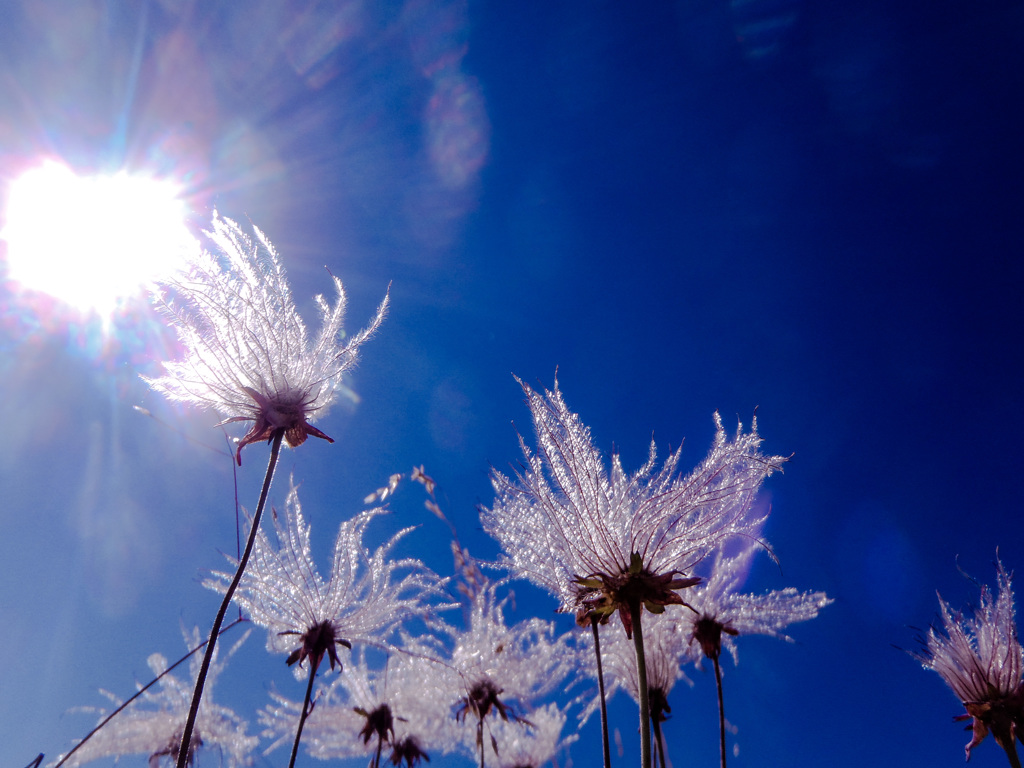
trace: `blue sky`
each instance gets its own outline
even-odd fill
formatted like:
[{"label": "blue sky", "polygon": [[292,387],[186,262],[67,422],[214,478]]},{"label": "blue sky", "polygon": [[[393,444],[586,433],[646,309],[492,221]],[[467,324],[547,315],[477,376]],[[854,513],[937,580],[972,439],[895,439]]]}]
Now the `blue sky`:
[{"label": "blue sky", "polygon": [[[976,587],[957,570],[994,585],[996,550],[1008,569],[1021,571],[1021,290],[1024,7],[1018,2],[801,2],[797,0],[681,0],[675,3],[247,3],[25,3],[0,3],[0,205],[14,177],[50,157],[85,173],[127,168],[180,182],[199,230],[214,210],[260,227],[278,247],[302,311],[313,320],[312,294],[329,289],[324,265],[343,280],[350,297],[349,329],[362,328],[391,284],[392,311],[350,381],[360,401],[336,407],[320,426],[337,441],[285,452],[281,470],[296,474],[324,563],[336,529],[391,474],[424,464],[464,544],[483,560],[499,555],[475,514],[493,499],[487,473],[519,459],[515,428],[529,434],[529,415],[513,375],[549,387],[556,371],[567,403],[592,429],[597,446],[638,469],[652,434],[664,455],[684,439],[683,464],[699,462],[714,436],[713,412],[748,423],[756,408],[766,452],[794,457],[764,488],[773,510],[765,532],[781,563],[758,562],[749,589],[823,589],[836,600],[816,621],[793,627],[794,645],[758,637],[740,643],[740,666],[726,665],[727,710],[742,766],[957,765],[969,736],[950,720],[962,710],[951,692],[902,651],[937,614],[936,589],[958,607],[978,598]],[[17,766],[61,753],[93,723],[73,707],[105,704],[98,688],[129,695],[151,652],[177,657],[182,625],[208,627],[218,602],[198,581],[236,547],[232,466],[216,415],[170,406],[140,381],[172,353],[172,337],[139,296],[106,328],[10,281],[0,243],[0,414],[7,433],[0,449],[0,578],[0,763]],[[675,765],[713,765],[717,757],[713,677],[698,673],[694,690],[679,689],[666,731]],[[303,693],[256,633],[218,685],[217,699],[251,718],[272,681],[296,699]],[[408,487],[394,502],[393,528],[422,523],[405,550],[450,573],[446,529],[423,512],[419,491]],[[254,507],[267,449],[250,446],[238,476],[239,502]],[[549,598],[521,584],[514,618],[542,615],[571,628]],[[636,739],[634,705],[619,699],[612,708],[627,751]],[[594,764],[598,732],[591,722],[571,751],[575,765]],[[1002,752],[990,739],[974,752],[973,766],[1004,765]],[[272,500],[281,505],[287,485],[281,473]],[[283,749],[259,764],[287,764]]]}]

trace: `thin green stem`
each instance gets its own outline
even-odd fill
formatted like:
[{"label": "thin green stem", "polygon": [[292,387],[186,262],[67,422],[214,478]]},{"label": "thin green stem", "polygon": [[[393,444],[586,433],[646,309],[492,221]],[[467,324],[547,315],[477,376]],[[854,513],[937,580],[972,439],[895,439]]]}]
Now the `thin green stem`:
[{"label": "thin green stem", "polygon": [[600,710],[604,764],[604,768],[611,768],[609,735],[608,728],[606,698],[600,644],[597,615],[592,614],[591,619],[597,668],[600,698]]},{"label": "thin green stem", "polygon": [[[163,671],[115,709],[108,715],[53,766],[53,768],[59,768],[96,733],[103,728],[106,724],[170,672],[190,658],[198,651],[206,646],[209,641],[205,640]],[[244,618],[239,618],[221,629],[220,634],[224,633],[245,620]]]},{"label": "thin green stem", "polygon": [[[726,737],[723,692],[721,674],[719,659],[718,654],[714,654],[712,658],[714,666],[718,696],[718,703],[720,726],[720,742],[721,768],[726,768]],[[1017,768],[1021,768],[1018,764]]]},{"label": "thin green stem", "polygon": [[192,736],[209,668],[211,663],[220,629],[234,593],[242,577],[252,551],[278,460],[285,431],[279,429],[274,435],[271,442],[271,454],[257,507],[253,519],[247,544],[233,579],[226,592],[213,626],[196,682],[192,700],[182,736],[176,768],[187,768]]},{"label": "thin green stem", "polygon": [[648,691],[647,674],[641,620],[642,605],[638,599],[631,599],[628,605],[632,622],[632,630],[637,662],[638,682],[638,691],[642,692],[639,696],[641,748],[641,756],[642,768],[652,768],[651,753],[651,733],[649,695],[645,695]]},{"label": "thin green stem", "polygon": [[292,749],[288,768],[294,768],[294,766],[305,722],[311,710],[310,704],[312,689],[319,663],[318,659],[316,664],[311,663],[308,682],[305,694],[302,711],[300,717],[295,738]]}]

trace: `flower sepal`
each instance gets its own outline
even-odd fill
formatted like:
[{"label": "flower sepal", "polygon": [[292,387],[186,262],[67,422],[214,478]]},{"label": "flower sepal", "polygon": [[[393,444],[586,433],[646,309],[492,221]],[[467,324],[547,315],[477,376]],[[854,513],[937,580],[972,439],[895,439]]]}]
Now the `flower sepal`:
[{"label": "flower sepal", "polygon": [[661,574],[654,574],[644,565],[642,557],[638,552],[633,552],[627,571],[616,574],[593,574],[572,579],[581,593],[578,599],[577,622],[584,626],[593,615],[599,617],[599,623],[604,624],[613,613],[618,611],[628,638],[632,636],[632,626],[631,605],[646,607],[652,613],[662,613],[667,605],[688,605],[677,591],[700,584],[701,577],[686,577],[676,570]]},{"label": "flower sepal", "polygon": [[[336,637],[336,631],[332,621],[323,621],[311,627],[301,635],[302,644],[291,652],[286,660],[286,665],[291,666],[297,662],[301,665],[309,657],[313,669],[317,669],[325,654],[329,658],[331,670],[338,666],[339,671],[343,670],[343,666],[338,656],[336,646],[341,645],[351,650],[352,646],[349,641]],[[279,635],[291,635],[299,633],[292,631],[279,632]]]}]

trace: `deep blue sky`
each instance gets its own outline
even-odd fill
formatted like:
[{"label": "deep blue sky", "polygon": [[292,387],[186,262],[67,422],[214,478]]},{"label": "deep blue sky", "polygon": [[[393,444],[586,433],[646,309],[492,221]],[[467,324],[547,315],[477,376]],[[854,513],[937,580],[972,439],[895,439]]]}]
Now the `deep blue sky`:
[{"label": "deep blue sky", "polygon": [[[699,462],[713,437],[712,411],[747,422],[756,407],[766,450],[794,458],[765,488],[773,509],[766,533],[782,564],[759,563],[749,588],[823,589],[836,600],[816,621],[792,628],[798,645],[741,637],[739,667],[726,666],[727,716],[738,728],[739,766],[957,765],[969,736],[950,720],[962,708],[940,680],[902,652],[937,614],[936,589],[958,606],[978,596],[956,567],[991,585],[997,549],[1008,569],[1024,570],[1020,458],[1022,324],[1024,5],[1020,2],[718,0],[636,3],[322,3],[46,2],[0,3],[0,175],[4,184],[44,157],[57,157],[83,171],[126,168],[168,175],[185,183],[198,227],[213,210],[258,224],[278,247],[300,302],[328,286],[322,265],[343,279],[351,297],[348,328],[361,328],[391,282],[392,314],[365,350],[352,384],[362,401],[335,409],[321,426],[338,441],[286,452],[283,467],[303,483],[303,501],[325,556],[337,527],[389,474],[425,464],[462,539],[479,558],[497,557],[497,547],[479,529],[475,507],[492,501],[488,470],[519,458],[513,422],[528,433],[529,416],[511,374],[550,387],[557,367],[563,393],[605,452],[617,447],[628,470],[642,465],[652,432],[664,454],[685,438],[684,463]],[[116,321],[112,338],[6,283],[0,290],[1,537],[0,542],[0,765],[22,766],[41,751],[54,758],[92,724],[71,707],[104,704],[98,687],[128,695],[153,651],[175,657],[181,647],[179,624],[208,626],[218,601],[197,582],[235,543],[230,460],[182,439],[178,430],[223,450],[216,415],[171,408],[148,390],[137,374],[157,372],[170,338],[143,304]],[[676,766],[715,765],[714,680],[699,673],[694,691],[679,689],[667,730]],[[271,679],[294,698],[302,694],[256,633],[216,697],[250,718]],[[421,512],[419,492],[407,488],[389,525],[424,524],[407,547],[447,573],[447,531]],[[238,477],[242,505],[254,506],[266,448],[254,447]],[[552,614],[549,599],[522,585],[515,618]],[[634,707],[620,700],[613,710],[628,749],[635,737]],[[571,752],[576,765],[594,764],[594,723]],[[1006,764],[991,738],[974,753],[977,767]],[[138,414],[134,405],[152,409],[169,427]]]}]

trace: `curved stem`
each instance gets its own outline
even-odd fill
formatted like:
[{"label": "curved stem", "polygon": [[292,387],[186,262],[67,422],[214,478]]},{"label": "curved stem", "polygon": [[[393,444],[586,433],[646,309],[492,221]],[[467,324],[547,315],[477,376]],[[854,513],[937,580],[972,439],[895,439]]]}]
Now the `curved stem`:
[{"label": "curved stem", "polygon": [[319,662],[319,659],[315,665],[311,663],[309,677],[302,709],[294,743],[292,749],[288,768],[293,768],[297,754],[301,737],[305,722],[311,710],[310,706],[311,694]]},{"label": "curved stem", "polygon": [[600,697],[600,710],[603,748],[604,768],[610,768],[610,749],[608,727],[605,689],[598,627],[598,619],[597,615],[591,615],[591,621],[593,633]]},{"label": "curved stem", "polygon": [[712,658],[714,665],[718,696],[718,702],[720,726],[720,740],[721,768],[726,768],[726,738],[723,693],[719,656],[716,653]]},{"label": "curved stem", "polygon": [[[170,672],[190,658],[198,651],[206,646],[209,639],[194,648],[158,675],[115,709],[108,715],[55,764],[52,768],[59,768],[96,733],[103,728],[106,724]],[[240,617],[221,629],[220,634],[224,633],[246,619]],[[32,768],[31,763],[28,768]]]},{"label": "curved stem", "polygon": [[636,654],[638,678],[638,691],[642,692],[639,696],[641,748],[641,756],[642,768],[652,768],[651,755],[651,740],[650,711],[646,664],[641,623],[641,617],[642,607],[639,600],[633,599],[628,602],[631,617],[634,646]]},{"label": "curved stem", "polygon": [[221,625],[235,591],[240,581],[252,551],[280,452],[284,431],[279,429],[273,436],[270,457],[258,504],[254,515],[248,540],[234,577],[227,590],[215,620],[196,682],[192,700],[182,736],[176,768],[186,768],[192,736],[209,668],[214,652]]}]

